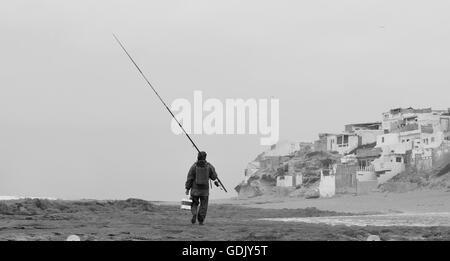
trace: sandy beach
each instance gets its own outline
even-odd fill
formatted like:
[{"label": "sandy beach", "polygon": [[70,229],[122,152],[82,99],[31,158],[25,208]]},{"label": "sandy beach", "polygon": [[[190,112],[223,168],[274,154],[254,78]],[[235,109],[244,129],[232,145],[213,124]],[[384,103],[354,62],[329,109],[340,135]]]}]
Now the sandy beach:
[{"label": "sandy beach", "polygon": [[[70,235],[78,235],[83,241],[114,240],[292,240],[365,240],[370,235],[379,235],[382,240],[450,240],[450,226],[445,212],[449,212],[450,193],[443,191],[418,191],[410,193],[392,194],[379,193],[365,196],[342,196],[330,199],[256,198],[245,200],[229,199],[211,201],[205,226],[194,225],[190,224],[190,212],[182,209],[175,202],[151,202],[135,199],[123,201],[71,201],[32,199],[9,200],[0,202],[0,240],[65,240]],[[411,218],[406,225],[397,225],[391,221],[405,213],[409,213],[406,217]],[[385,213],[381,220],[369,213]],[[441,212],[436,217],[427,215],[426,212]],[[320,220],[330,220],[335,223],[324,223]],[[384,219],[392,223],[381,223]],[[405,224],[403,219],[397,224]],[[368,220],[373,223],[365,224]],[[287,219],[282,222],[278,219]]]}]

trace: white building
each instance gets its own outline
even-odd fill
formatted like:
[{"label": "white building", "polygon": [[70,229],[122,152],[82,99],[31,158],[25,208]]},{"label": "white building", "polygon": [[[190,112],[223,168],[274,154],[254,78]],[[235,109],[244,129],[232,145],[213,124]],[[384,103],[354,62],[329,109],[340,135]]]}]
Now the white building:
[{"label": "white building", "polygon": [[277,176],[276,181],[276,186],[281,187],[295,187],[303,184],[303,180],[302,173],[297,173],[293,174],[289,174]]},{"label": "white building", "polygon": [[393,109],[387,112],[383,113],[382,125],[382,129],[390,132],[394,131],[411,124],[416,124],[419,126],[430,125],[436,130],[440,130],[444,132],[450,131],[450,110],[433,110],[430,108],[421,109],[405,108],[396,108],[398,109]]},{"label": "white building", "polygon": [[292,175],[284,175],[282,176],[277,176],[276,180],[277,180],[276,186],[279,187],[294,187],[294,179]]},{"label": "white building", "polygon": [[336,191],[336,187],[335,170],[321,170],[321,174],[319,186],[319,191],[320,197],[324,198],[328,197],[332,197],[335,195]]},{"label": "white building", "polygon": [[355,133],[359,138],[360,136],[360,145],[364,145],[377,142],[378,135],[379,136],[384,134],[384,130],[356,130]]},{"label": "white building", "polygon": [[327,137],[327,151],[336,151],[340,154],[343,155],[351,151],[359,146],[359,138],[357,134],[353,133],[341,133],[343,134],[339,134],[329,135]]},{"label": "white building", "polygon": [[437,131],[439,132],[429,133],[421,133],[420,137],[415,139],[413,143],[412,156],[412,157],[413,162],[417,157],[424,158],[428,158],[432,157],[433,151],[433,149],[438,148],[445,141],[445,137],[443,132],[441,131]]}]

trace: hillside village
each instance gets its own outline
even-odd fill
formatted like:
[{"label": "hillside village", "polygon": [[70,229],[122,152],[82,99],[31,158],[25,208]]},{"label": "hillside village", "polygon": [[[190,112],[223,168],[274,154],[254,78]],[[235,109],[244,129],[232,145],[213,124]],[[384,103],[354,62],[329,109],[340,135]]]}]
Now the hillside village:
[{"label": "hillside village", "polygon": [[446,183],[450,167],[450,108],[446,110],[403,108],[396,108],[383,113],[380,121],[345,125],[341,133],[320,133],[317,140],[313,142],[298,142],[282,141],[272,146],[269,150],[262,153],[246,166],[244,180],[234,189],[238,192],[239,198],[246,198],[267,195],[313,198],[322,197],[332,197],[338,194],[350,193],[356,195],[360,195],[382,190],[403,188],[412,189],[427,186],[437,186],[450,187],[450,183]]}]

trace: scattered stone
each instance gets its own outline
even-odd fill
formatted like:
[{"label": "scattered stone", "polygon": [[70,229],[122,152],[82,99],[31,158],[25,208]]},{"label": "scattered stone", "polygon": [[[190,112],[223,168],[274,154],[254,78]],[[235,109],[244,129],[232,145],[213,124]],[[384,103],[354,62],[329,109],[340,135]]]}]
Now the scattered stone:
[{"label": "scattered stone", "polygon": [[320,196],[320,194],[318,190],[311,190],[305,193],[305,197],[306,199],[319,198]]},{"label": "scattered stone", "polygon": [[368,236],[366,241],[381,241],[380,237],[377,235],[370,235]]},{"label": "scattered stone", "polygon": [[76,235],[71,235],[65,240],[68,241],[81,241],[80,237]]}]

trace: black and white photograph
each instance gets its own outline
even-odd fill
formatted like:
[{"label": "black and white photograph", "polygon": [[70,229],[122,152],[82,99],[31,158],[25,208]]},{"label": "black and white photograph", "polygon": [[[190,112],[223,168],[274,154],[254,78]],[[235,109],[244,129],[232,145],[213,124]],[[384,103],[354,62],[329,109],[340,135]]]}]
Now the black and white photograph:
[{"label": "black and white photograph", "polygon": [[[209,258],[275,256],[274,242],[296,243],[282,252],[294,254],[304,241],[449,241],[450,234],[450,1],[388,0],[165,0],[1,0],[0,5],[0,241],[118,241],[179,242],[171,251],[180,257],[195,256]],[[214,241],[221,247],[211,247]]]}]

